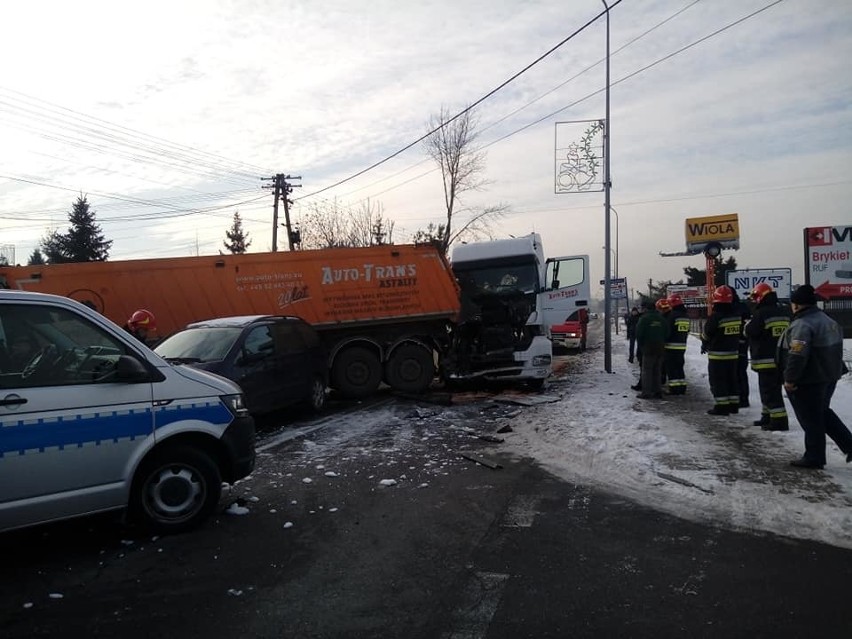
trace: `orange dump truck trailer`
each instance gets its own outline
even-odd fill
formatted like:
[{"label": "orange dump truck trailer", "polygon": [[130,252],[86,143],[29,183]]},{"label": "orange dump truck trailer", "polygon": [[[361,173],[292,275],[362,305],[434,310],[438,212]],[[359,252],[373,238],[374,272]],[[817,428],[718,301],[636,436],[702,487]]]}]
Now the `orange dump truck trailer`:
[{"label": "orange dump truck trailer", "polygon": [[26,266],[0,266],[0,287],[58,294],[92,304],[101,313],[121,326],[136,309],[146,308],[156,316],[158,335],[163,337],[196,321],[232,315],[293,315],[301,317],[317,328],[329,351],[330,384],[350,397],[371,394],[382,380],[401,391],[418,392],[429,386],[435,374],[435,366],[450,347],[452,326],[460,310],[459,289],[445,256],[432,245],[392,245],[360,248],[341,248],[303,251]]}]

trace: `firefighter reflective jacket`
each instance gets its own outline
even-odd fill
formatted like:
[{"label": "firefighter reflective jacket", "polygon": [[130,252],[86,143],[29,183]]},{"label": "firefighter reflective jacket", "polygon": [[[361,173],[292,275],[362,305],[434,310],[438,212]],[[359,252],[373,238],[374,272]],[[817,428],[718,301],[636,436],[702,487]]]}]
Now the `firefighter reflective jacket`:
[{"label": "firefighter reflective jacket", "polygon": [[751,369],[757,372],[776,369],[775,358],[778,340],[790,324],[791,314],[789,307],[779,305],[774,295],[767,295],[758,305],[751,320],[746,326],[745,333],[749,340],[751,359]]},{"label": "firefighter reflective jacket", "polygon": [[713,306],[713,311],[705,322],[701,337],[703,349],[707,352],[709,360],[737,360],[739,343],[742,332],[742,315],[729,304],[718,303]]},{"label": "firefighter reflective jacket", "polygon": [[685,351],[690,328],[690,321],[687,315],[686,309],[682,306],[676,306],[670,312],[667,317],[667,334],[666,338],[665,349]]}]

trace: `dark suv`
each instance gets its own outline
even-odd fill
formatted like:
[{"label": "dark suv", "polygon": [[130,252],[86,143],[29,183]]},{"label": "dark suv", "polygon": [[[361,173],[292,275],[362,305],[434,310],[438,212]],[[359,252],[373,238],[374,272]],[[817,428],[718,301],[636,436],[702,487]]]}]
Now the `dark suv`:
[{"label": "dark suv", "polygon": [[154,351],[172,364],[185,364],[221,375],[238,383],[245,395],[247,408],[254,415],[265,414],[293,404],[303,403],[318,412],[324,404],[327,382],[327,354],[316,331],[301,318],[286,316],[238,316],[196,322],[163,340]]}]

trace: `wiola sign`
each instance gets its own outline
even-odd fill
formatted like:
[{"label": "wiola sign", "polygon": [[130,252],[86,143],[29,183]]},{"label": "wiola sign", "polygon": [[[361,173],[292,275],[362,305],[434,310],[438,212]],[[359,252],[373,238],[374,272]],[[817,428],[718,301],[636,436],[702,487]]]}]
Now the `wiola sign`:
[{"label": "wiola sign", "polygon": [[722,248],[739,249],[739,233],[738,214],[730,214],[697,218],[688,218],[685,222],[685,231],[687,251],[693,253],[702,252],[709,243],[718,243]]},{"label": "wiola sign", "polygon": [[805,266],[805,278],[807,283],[813,286],[824,299],[837,299],[852,298],[852,226],[842,226],[840,227],[813,227],[804,229]]}]

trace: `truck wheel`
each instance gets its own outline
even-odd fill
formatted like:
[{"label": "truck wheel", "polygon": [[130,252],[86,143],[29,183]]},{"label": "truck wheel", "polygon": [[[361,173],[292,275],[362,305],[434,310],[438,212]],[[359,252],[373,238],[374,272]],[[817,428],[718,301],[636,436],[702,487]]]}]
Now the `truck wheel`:
[{"label": "truck wheel", "polygon": [[422,347],[411,344],[405,344],[396,349],[386,365],[385,376],[387,383],[396,390],[412,393],[421,393],[431,385],[435,374],[435,370],[432,355],[429,351]]},{"label": "truck wheel", "polygon": [[218,503],[221,493],[221,474],[215,461],[205,452],[185,446],[177,446],[160,451],[142,464],[136,474],[131,491],[129,507],[131,518],[152,532],[166,534],[184,532],[197,526],[210,515]]},{"label": "truck wheel", "polygon": [[364,397],[375,392],[381,380],[381,366],[378,358],[374,352],[362,347],[352,347],[345,350],[334,359],[333,371],[334,386],[346,396],[352,398]]}]

